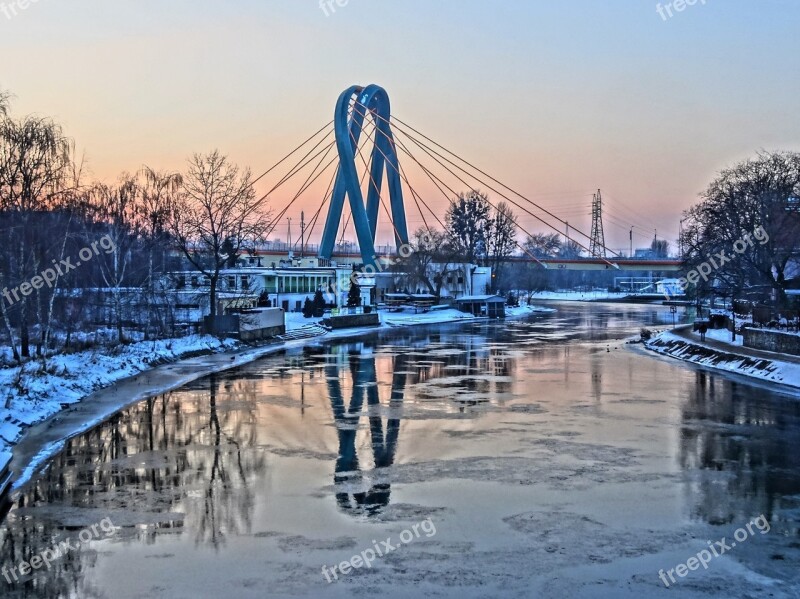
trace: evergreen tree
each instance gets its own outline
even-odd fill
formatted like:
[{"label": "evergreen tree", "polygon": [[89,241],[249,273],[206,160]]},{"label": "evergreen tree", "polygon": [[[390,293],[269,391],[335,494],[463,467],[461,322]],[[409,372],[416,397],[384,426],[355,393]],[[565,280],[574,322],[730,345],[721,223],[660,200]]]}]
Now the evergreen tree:
[{"label": "evergreen tree", "polygon": [[315,294],[312,305],[313,316],[318,318],[323,316],[326,305],[322,291],[318,289]]},{"label": "evergreen tree", "polygon": [[305,318],[311,318],[314,314],[314,306],[310,298],[306,297],[305,302],[302,309],[302,313]]},{"label": "evergreen tree", "polygon": [[353,279],[348,293],[347,302],[347,307],[356,307],[361,305],[361,290],[360,286]]}]

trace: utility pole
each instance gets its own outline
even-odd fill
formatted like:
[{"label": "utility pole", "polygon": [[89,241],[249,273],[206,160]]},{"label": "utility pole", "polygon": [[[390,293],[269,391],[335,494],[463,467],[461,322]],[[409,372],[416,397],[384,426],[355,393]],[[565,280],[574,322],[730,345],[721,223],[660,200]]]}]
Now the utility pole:
[{"label": "utility pole", "polygon": [[287,233],[288,237],[287,250],[289,254],[289,258],[291,258],[292,257],[291,252],[291,221],[292,221],[291,217],[288,217],[287,220],[288,225],[287,226]]},{"label": "utility pole", "polygon": [[631,226],[629,235],[630,245],[630,252],[629,257],[633,259],[633,226]]},{"label": "utility pole", "polygon": [[305,230],[304,211],[301,211],[301,258],[304,258],[304,254],[305,234],[304,236]]}]

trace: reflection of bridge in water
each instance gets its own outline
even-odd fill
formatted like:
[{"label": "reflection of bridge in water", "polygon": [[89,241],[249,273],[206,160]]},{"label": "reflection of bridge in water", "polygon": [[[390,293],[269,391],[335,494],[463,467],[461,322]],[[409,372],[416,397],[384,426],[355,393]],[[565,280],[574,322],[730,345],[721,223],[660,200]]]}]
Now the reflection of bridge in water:
[{"label": "reflection of bridge in water", "polygon": [[[607,358],[605,340],[619,338],[628,308],[621,306],[594,311],[580,305],[537,323],[519,322],[474,324],[443,331],[392,331],[379,338],[311,346],[193,383],[181,390],[135,404],[83,435],[71,439],[40,476],[19,492],[9,518],[0,529],[0,563],[16,564],[109,515],[126,543],[152,547],[159,538],[183,539],[193,560],[199,546],[220,552],[241,536],[248,549],[254,537],[267,544],[288,509],[320,509],[354,518],[374,518],[390,505],[393,480],[438,481],[434,467],[415,473],[414,468],[431,460],[446,468],[457,446],[480,438],[440,434],[433,442],[424,436],[431,431],[481,431],[487,444],[503,438],[484,418],[495,414],[518,423],[528,404],[503,405],[520,381],[542,386],[524,390],[545,408],[526,430],[514,432],[522,445],[528,439],[550,442],[547,420],[563,412],[565,427],[550,430],[572,433],[580,422],[596,424],[601,413],[620,405],[617,400],[633,398],[631,420],[643,399],[660,401],[663,393],[675,394],[675,450],[668,463],[689,476],[669,482],[682,485],[689,516],[715,524],[743,522],[762,512],[770,517],[793,511],[800,488],[800,455],[795,449],[800,441],[800,406],[781,396],[702,372],[679,379],[669,388],[630,393],[618,379],[626,373],[632,383],[642,363],[633,353],[625,368]],[[0,596],[21,599],[55,596],[97,596],[92,572],[109,563],[103,553],[88,551],[73,554],[34,574],[32,582],[7,587],[0,577]],[[560,456],[543,444],[531,458],[537,473],[543,457],[557,461]],[[570,392],[551,404],[540,396],[559,387]],[[657,323],[637,309],[637,325]],[[456,414],[463,427],[445,420]],[[645,419],[642,426],[651,431],[653,421]],[[298,473],[297,463],[310,469]],[[531,484],[550,484],[533,478]]]},{"label": "reflection of bridge in water", "polygon": [[[391,395],[388,407],[389,414],[384,432],[383,417],[384,407],[381,403],[374,354],[351,351],[346,354],[352,383],[350,402],[346,405],[338,373],[343,370],[341,360],[329,361],[326,367],[327,385],[339,443],[339,453],[336,462],[334,480],[337,487],[336,497],[339,508],[348,512],[374,514],[389,503],[391,488],[389,481],[381,480],[381,469],[391,466],[394,462],[400,428],[403,395],[406,379],[404,356],[398,356],[392,378]],[[367,413],[374,469],[371,480],[367,480],[361,467],[356,445],[359,423],[363,413],[365,395],[367,402]]]}]

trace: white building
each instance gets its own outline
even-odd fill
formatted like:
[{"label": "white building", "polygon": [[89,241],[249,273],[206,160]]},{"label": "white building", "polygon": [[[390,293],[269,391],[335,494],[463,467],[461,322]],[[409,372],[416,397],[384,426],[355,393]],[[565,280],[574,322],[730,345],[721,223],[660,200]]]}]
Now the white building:
[{"label": "white building", "polygon": [[[222,270],[218,284],[218,313],[260,306],[281,308],[286,312],[301,312],[306,298],[313,300],[318,289],[323,293],[327,304],[341,307],[346,305],[354,271],[352,265],[319,265],[324,262],[317,258],[287,259],[277,261],[275,266],[260,265],[252,258],[245,257],[238,262],[244,266]],[[429,293],[427,286],[410,284],[403,272],[357,273],[356,279],[361,289],[362,305],[384,304],[386,294],[394,292]],[[463,264],[449,266],[444,277],[441,293],[443,299],[488,292],[491,287],[492,268]],[[210,280],[199,272],[187,271],[171,274],[167,286],[181,298],[176,303],[182,310],[198,311],[201,315],[208,313],[208,292]]]}]

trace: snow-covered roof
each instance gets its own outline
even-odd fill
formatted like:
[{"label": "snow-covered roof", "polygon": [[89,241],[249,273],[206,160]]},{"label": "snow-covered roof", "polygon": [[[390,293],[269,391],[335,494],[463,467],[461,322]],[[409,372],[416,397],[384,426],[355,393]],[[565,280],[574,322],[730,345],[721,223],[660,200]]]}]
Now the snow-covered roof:
[{"label": "snow-covered roof", "polygon": [[474,295],[472,296],[464,296],[456,300],[459,302],[473,302],[496,301],[505,301],[502,297],[495,295]]}]

